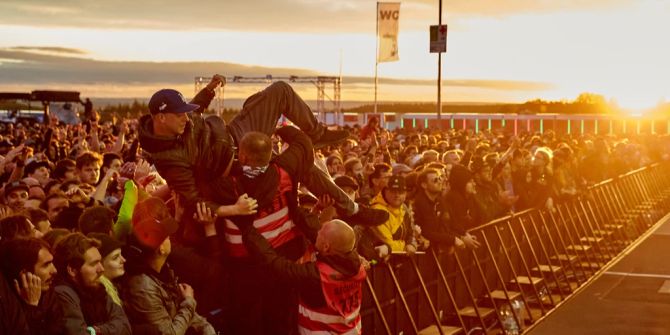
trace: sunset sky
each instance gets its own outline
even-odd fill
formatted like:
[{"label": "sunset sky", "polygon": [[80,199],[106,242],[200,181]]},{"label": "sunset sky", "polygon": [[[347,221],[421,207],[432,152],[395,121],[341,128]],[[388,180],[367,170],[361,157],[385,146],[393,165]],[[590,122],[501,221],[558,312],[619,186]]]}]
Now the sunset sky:
[{"label": "sunset sky", "polygon": [[[0,91],[31,91],[35,89],[57,89],[80,90],[83,97],[149,97],[153,91],[165,87],[177,88],[190,97],[194,92],[193,77],[218,73],[229,76],[339,75],[343,76],[342,100],[372,100],[375,53],[375,30],[376,0],[203,0],[196,2],[169,0],[125,0],[103,1],[79,0],[1,0],[0,5]],[[443,101],[520,102],[536,98],[555,100],[574,99],[581,91],[602,94],[626,108],[646,108],[670,99],[670,19],[670,0],[444,0],[443,19],[449,26],[448,52],[443,58]],[[379,64],[380,100],[436,101],[437,56],[428,52],[428,26],[438,22],[438,0],[401,0],[399,53],[401,61]],[[226,98],[244,98],[263,85],[230,85],[225,90]],[[316,99],[316,90],[306,83],[295,87],[307,99]]]}]

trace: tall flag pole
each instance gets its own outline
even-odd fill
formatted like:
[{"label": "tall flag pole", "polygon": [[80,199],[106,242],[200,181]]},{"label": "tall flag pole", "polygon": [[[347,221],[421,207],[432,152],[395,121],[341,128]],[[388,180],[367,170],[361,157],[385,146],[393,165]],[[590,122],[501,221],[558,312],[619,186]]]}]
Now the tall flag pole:
[{"label": "tall flag pole", "polygon": [[[438,52],[438,66],[437,99],[438,99],[437,104],[437,109],[438,129],[442,131],[442,101],[441,97],[442,89],[442,77],[441,79],[442,71],[442,52]],[[439,14],[438,24],[441,29],[442,23],[442,0],[439,0],[439,11],[438,16]]]},{"label": "tall flag pole", "polygon": [[[400,11],[400,2],[377,2],[377,20],[376,35],[377,41],[375,67],[374,98],[374,113],[378,114],[378,64],[384,62],[391,62],[399,60],[398,51],[399,9]],[[381,124],[385,126],[385,118],[382,113],[380,120]]]}]

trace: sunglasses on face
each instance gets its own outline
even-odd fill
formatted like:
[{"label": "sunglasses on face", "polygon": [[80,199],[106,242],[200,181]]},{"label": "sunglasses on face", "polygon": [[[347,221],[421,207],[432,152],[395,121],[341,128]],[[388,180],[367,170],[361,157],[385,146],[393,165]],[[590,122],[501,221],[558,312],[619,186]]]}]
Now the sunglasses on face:
[{"label": "sunglasses on face", "polygon": [[438,183],[443,181],[444,180],[443,177],[439,176],[434,178],[430,181],[433,183]]}]

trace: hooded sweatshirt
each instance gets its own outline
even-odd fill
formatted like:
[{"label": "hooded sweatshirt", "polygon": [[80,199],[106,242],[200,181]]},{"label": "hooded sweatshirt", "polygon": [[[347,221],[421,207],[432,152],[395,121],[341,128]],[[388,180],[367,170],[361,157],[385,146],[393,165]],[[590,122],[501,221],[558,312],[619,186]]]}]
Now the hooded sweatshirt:
[{"label": "hooded sweatshirt", "polygon": [[472,178],[472,173],[464,166],[459,164],[453,166],[449,177],[450,189],[445,198],[451,219],[451,228],[459,235],[464,235],[467,229],[472,226],[473,219],[470,215],[470,204],[466,192],[466,185]]}]

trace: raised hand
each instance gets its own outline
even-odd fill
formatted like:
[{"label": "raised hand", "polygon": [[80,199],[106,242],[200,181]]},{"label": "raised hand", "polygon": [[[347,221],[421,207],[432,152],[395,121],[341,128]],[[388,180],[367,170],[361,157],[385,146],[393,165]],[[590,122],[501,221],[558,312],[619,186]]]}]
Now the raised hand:
[{"label": "raised hand", "polygon": [[13,210],[9,207],[5,205],[0,205],[0,219],[13,215]]},{"label": "raised hand", "polygon": [[226,80],[225,77],[219,74],[214,74],[210,82],[208,83],[207,87],[209,90],[213,90],[220,86],[220,85],[225,84]]},{"label": "raised hand", "polygon": [[315,204],[315,208],[321,210],[334,205],[335,201],[331,196],[327,194],[324,194],[319,197],[316,206]]},{"label": "raised hand", "polygon": [[12,162],[16,156],[17,157],[20,153],[22,153],[24,148],[24,144],[20,144],[20,145],[9,151],[5,156],[5,162],[8,163]]},{"label": "raised hand", "polygon": [[136,167],[136,164],[133,162],[125,162],[122,166],[119,171],[121,175],[122,176],[128,179],[134,179]]},{"label": "raised hand", "polygon": [[135,172],[135,180],[138,181],[144,178],[151,173],[151,165],[146,161],[142,159],[141,159],[137,162]]},{"label": "raised hand", "polygon": [[200,202],[196,204],[196,210],[194,214],[193,213],[193,218],[203,224],[213,224],[215,220],[216,216],[212,214],[212,212],[210,208],[206,206],[205,202]]}]

